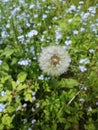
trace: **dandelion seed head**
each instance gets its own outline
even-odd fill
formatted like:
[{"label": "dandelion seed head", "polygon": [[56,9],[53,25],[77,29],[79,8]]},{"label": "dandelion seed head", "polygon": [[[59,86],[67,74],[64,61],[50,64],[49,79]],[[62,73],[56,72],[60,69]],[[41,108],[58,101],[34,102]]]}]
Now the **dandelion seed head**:
[{"label": "dandelion seed head", "polygon": [[67,71],[71,61],[69,54],[67,52],[63,47],[59,46],[51,46],[44,48],[41,53],[39,57],[39,65],[41,69],[43,72],[49,74],[47,75],[58,76],[62,74]]}]

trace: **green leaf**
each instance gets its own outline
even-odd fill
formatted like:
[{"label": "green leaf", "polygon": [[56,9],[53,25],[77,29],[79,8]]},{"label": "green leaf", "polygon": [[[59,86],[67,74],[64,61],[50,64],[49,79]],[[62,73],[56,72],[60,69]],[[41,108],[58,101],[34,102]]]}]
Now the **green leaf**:
[{"label": "green leaf", "polygon": [[4,116],[3,114],[2,120],[2,124],[7,125],[9,127],[10,127],[13,119],[13,117],[9,116],[7,115],[9,114],[5,114]]},{"label": "green leaf", "polygon": [[62,79],[59,84],[60,86],[61,87],[72,88],[79,85],[79,82],[77,80],[69,78],[70,79]]},{"label": "green leaf", "polygon": [[24,92],[25,99],[30,100],[28,101],[32,102],[32,91],[30,90],[28,90]]},{"label": "green leaf", "polygon": [[23,84],[24,85],[20,84],[19,84],[17,88],[18,91],[20,91],[27,88],[28,86],[29,85]]},{"label": "green leaf", "polygon": [[7,63],[5,62],[3,62],[2,65],[2,70],[8,71],[9,69],[9,67]]},{"label": "green leaf", "polygon": [[13,57],[11,64],[12,65],[16,64],[18,59],[14,58]]},{"label": "green leaf", "polygon": [[56,121],[55,123],[53,123],[52,127],[51,125],[51,130],[57,130],[57,126]]},{"label": "green leaf", "polygon": [[27,73],[25,72],[20,72],[17,77],[18,81],[20,82],[24,82],[27,76]]},{"label": "green leaf", "polygon": [[3,130],[4,129],[4,125],[2,124],[0,124],[0,130]]},{"label": "green leaf", "polygon": [[6,82],[5,81],[9,79],[10,77],[11,76],[6,76],[1,78],[1,82],[2,84]]},{"label": "green leaf", "polygon": [[65,123],[66,121],[66,119],[62,117],[61,117],[58,119],[60,123]]},{"label": "green leaf", "polygon": [[8,47],[6,47],[1,55],[1,56],[5,55],[4,56],[8,57],[14,53],[14,50],[12,48]]},{"label": "green leaf", "polygon": [[8,106],[6,110],[8,113],[11,113],[15,111],[16,109],[12,106]]}]

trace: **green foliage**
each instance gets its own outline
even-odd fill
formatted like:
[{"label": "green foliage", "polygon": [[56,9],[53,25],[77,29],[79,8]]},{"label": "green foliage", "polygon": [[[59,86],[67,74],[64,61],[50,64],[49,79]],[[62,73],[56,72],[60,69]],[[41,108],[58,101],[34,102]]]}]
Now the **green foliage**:
[{"label": "green foliage", "polygon": [[20,82],[24,82],[27,76],[27,73],[25,72],[20,72],[17,76],[18,81]]},{"label": "green foliage", "polygon": [[68,78],[70,79],[62,79],[59,83],[61,87],[68,88],[72,88],[79,85],[78,81],[74,79]]},{"label": "green foliage", "polygon": [[[0,5],[2,5],[0,9],[0,130],[67,130],[98,130],[98,30],[98,17],[97,19],[98,11],[98,7],[97,0],[78,1],[72,0],[28,0],[20,0],[16,1],[6,0],[1,0]],[[41,71],[39,67],[38,60],[39,55],[42,49],[47,46],[51,46],[52,45],[60,45],[67,50],[71,58],[71,62],[67,72],[63,74],[58,77],[48,76]]]}]

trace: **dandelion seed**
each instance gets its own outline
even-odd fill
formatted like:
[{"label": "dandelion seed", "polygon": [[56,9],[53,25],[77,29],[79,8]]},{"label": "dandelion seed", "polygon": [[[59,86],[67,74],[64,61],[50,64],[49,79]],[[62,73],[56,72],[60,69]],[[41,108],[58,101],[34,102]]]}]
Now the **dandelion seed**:
[{"label": "dandelion seed", "polygon": [[67,71],[71,61],[69,54],[67,52],[63,47],[59,46],[49,46],[42,50],[42,52],[39,57],[39,65],[41,69],[43,72],[49,74],[47,75],[58,76],[62,74]]},{"label": "dandelion seed", "polygon": [[78,34],[78,30],[74,30],[73,32],[76,36]]}]

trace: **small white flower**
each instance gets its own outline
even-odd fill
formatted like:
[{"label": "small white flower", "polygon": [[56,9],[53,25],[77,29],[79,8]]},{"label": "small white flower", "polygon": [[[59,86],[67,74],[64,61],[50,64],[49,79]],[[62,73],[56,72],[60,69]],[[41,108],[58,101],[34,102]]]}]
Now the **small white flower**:
[{"label": "small white flower", "polygon": [[3,112],[5,108],[5,105],[1,103],[0,104],[0,112]]},{"label": "small white flower", "polygon": [[32,31],[28,32],[26,36],[30,38],[34,36],[38,35],[38,31],[36,30],[30,30]]},{"label": "small white flower", "polygon": [[1,34],[2,38],[5,38],[9,36],[7,32],[6,31],[2,31]]},{"label": "small white flower", "polygon": [[59,18],[55,16],[55,18],[54,16],[52,20],[57,20]]},{"label": "small white flower", "polygon": [[86,101],[85,100],[84,98],[80,98],[79,100],[82,104]]},{"label": "small white flower", "polygon": [[91,13],[96,13],[96,7],[92,7],[94,6],[90,7],[89,6],[88,11]]},{"label": "small white flower", "polygon": [[56,42],[60,39],[62,38],[61,28],[59,28],[55,31],[56,35]]},{"label": "small white flower", "polygon": [[39,108],[40,104],[38,103],[36,103],[36,108]]},{"label": "small white flower", "polygon": [[92,108],[90,106],[88,109],[88,112],[91,112],[92,110]]},{"label": "small white flower", "polygon": [[85,28],[81,27],[80,30],[80,32],[85,32],[87,30]]},{"label": "small white flower", "polygon": [[32,106],[32,110],[31,108],[32,112],[35,112],[35,110]]},{"label": "small white flower", "polygon": [[27,107],[27,103],[25,103],[24,102],[23,107]]},{"label": "small white flower", "polygon": [[5,96],[6,94],[5,90],[4,92],[3,90],[1,93],[1,96]]},{"label": "small white flower", "polygon": [[98,100],[96,103],[97,107],[98,105]]},{"label": "small white flower", "polygon": [[71,10],[75,11],[76,10],[76,6],[75,5],[71,5],[70,7],[70,11]]},{"label": "small white flower", "polygon": [[79,66],[79,68],[81,72],[84,72],[88,69],[83,66]]},{"label": "small white flower", "polygon": [[21,107],[19,106],[16,108],[16,112],[17,111],[21,110]]},{"label": "small white flower", "polygon": [[6,28],[10,28],[10,24],[8,23],[6,26]]},{"label": "small white flower", "polygon": [[76,6],[75,5],[71,5],[70,8],[69,7],[67,11],[66,9],[66,13],[72,13],[72,11],[76,11]]},{"label": "small white flower", "polygon": [[87,91],[87,87],[85,85],[84,87],[84,83],[83,85],[82,83],[81,90],[86,91]]},{"label": "small white flower", "polygon": [[35,96],[36,94],[36,92],[32,92],[32,96]]},{"label": "small white flower", "polygon": [[67,21],[70,23],[71,23],[73,19],[72,18]]},{"label": "small white flower", "polygon": [[34,97],[33,95],[32,100],[35,101],[36,99],[35,95]]},{"label": "small white flower", "polygon": [[94,53],[96,51],[93,49],[89,49],[89,50],[90,53]]},{"label": "small white flower", "polygon": [[32,121],[32,124],[35,124],[36,122],[36,120],[34,118]]},{"label": "small white flower", "polygon": [[33,4],[31,4],[29,8],[30,9],[32,9],[36,6]]},{"label": "small white flower", "polygon": [[24,43],[24,37],[25,36],[21,35],[19,37],[18,35],[18,40],[23,43]]},{"label": "small white flower", "polygon": [[84,4],[84,1],[80,1],[79,4]]},{"label": "small white flower", "polygon": [[78,30],[74,30],[73,32],[76,36],[78,34]]},{"label": "small white flower", "polygon": [[85,21],[86,19],[87,21],[87,19],[90,14],[91,13],[86,13],[82,12],[80,15],[83,21],[84,20]]},{"label": "small white flower", "polygon": [[44,48],[42,51],[42,52],[39,57],[39,65],[40,67],[43,72],[49,74],[47,75],[58,76],[62,74],[67,71],[71,61],[70,57],[64,48],[60,46],[51,46]]},{"label": "small white flower", "polygon": [[38,16],[38,14],[34,14],[34,18],[37,18]]},{"label": "small white flower", "polygon": [[28,130],[32,130],[32,128],[28,128]]},{"label": "small white flower", "polygon": [[42,20],[46,19],[47,17],[47,15],[45,14],[42,15]]},{"label": "small white flower", "polygon": [[71,44],[73,42],[70,40],[66,40],[65,43],[67,46]]},{"label": "small white flower", "polygon": [[2,60],[0,60],[0,66],[2,64]]},{"label": "small white flower", "polygon": [[79,63],[84,64],[89,64],[90,63],[89,59],[85,58],[83,60],[82,58],[79,62]]},{"label": "small white flower", "polygon": [[25,59],[27,60],[22,60],[17,63],[20,65],[26,66],[30,64],[29,63],[32,61],[29,59]]},{"label": "small white flower", "polygon": [[39,80],[43,80],[44,79],[44,75],[40,75],[38,78]]},{"label": "small white flower", "polygon": [[23,119],[23,124],[26,124],[27,123],[27,119]]}]

